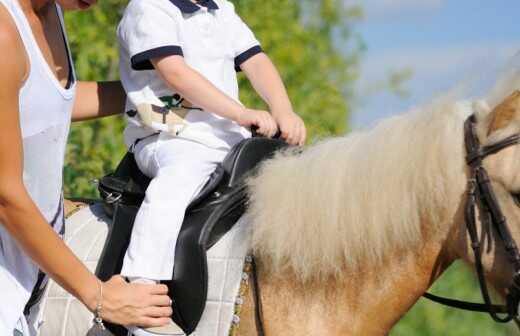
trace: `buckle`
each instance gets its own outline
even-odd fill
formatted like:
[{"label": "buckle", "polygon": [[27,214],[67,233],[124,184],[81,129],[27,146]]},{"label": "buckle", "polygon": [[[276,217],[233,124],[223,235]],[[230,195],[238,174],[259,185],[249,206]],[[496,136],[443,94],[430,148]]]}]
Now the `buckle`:
[{"label": "buckle", "polygon": [[470,195],[474,196],[477,188],[477,179],[474,177],[470,177],[472,178],[468,178],[467,183],[467,185],[468,195]]},{"label": "buckle", "polygon": [[112,204],[118,201],[122,198],[122,194],[121,193],[113,192],[111,193],[110,193],[106,196],[105,201],[108,204]]}]

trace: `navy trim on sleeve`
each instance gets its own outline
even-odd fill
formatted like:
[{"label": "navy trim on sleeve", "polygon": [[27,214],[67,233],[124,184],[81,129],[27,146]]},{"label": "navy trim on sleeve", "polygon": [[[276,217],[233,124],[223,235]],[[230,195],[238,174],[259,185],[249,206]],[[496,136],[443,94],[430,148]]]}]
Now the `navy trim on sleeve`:
[{"label": "navy trim on sleeve", "polygon": [[142,52],[131,57],[131,63],[132,69],[137,71],[148,70],[153,70],[154,68],[150,60],[153,58],[169,56],[174,55],[184,56],[181,46],[171,46],[165,46],[152,49]]},{"label": "navy trim on sleeve", "polygon": [[254,56],[258,54],[263,52],[261,46],[257,45],[243,52],[235,58],[234,63],[235,61],[235,70],[240,73],[241,69],[240,66],[249,59]]}]

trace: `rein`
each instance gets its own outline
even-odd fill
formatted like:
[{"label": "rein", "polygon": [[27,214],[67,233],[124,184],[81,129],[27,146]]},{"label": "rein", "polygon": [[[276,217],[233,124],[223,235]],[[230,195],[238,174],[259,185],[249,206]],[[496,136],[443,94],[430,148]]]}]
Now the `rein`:
[{"label": "rein", "polygon": [[[469,169],[467,188],[467,198],[465,204],[465,222],[475,259],[475,266],[484,303],[476,303],[446,298],[427,293],[423,295],[427,299],[446,306],[463,310],[488,313],[496,322],[506,323],[512,320],[518,321],[518,317],[520,298],[520,253],[508,227],[507,222],[498,202],[486,170],[482,165],[483,159],[506,148],[520,143],[520,134],[513,135],[495,144],[485,146],[481,146],[475,130],[476,117],[472,115],[464,122],[464,137],[466,153],[466,163]],[[503,244],[504,248],[514,272],[511,285],[508,289],[505,306],[492,304],[484,272],[482,261],[482,249],[481,238],[478,234],[475,208],[477,209],[481,224],[481,236],[488,229],[494,228]],[[265,331],[262,310],[262,303],[256,265],[254,258],[252,259],[253,295],[255,310],[255,320],[258,336],[265,336]],[[506,314],[502,317],[498,314]]]},{"label": "rein", "polygon": [[[488,313],[496,322],[505,323],[517,318],[520,300],[520,253],[507,225],[507,220],[503,214],[494,192],[488,175],[482,164],[483,159],[510,146],[520,143],[520,134],[513,135],[495,144],[481,147],[475,129],[476,119],[473,114],[464,123],[464,136],[466,152],[466,160],[469,170],[467,189],[467,197],[465,205],[465,216],[466,228],[471,241],[471,245],[475,259],[475,266],[484,303],[475,303],[450,299],[441,297],[427,293],[422,296],[435,302],[458,309]],[[475,208],[477,209],[481,224],[481,232],[482,236],[487,229],[494,228],[503,244],[504,248],[514,272],[511,285],[508,290],[505,305],[496,305],[492,304],[482,265],[482,244],[477,229]],[[497,314],[506,314],[503,318]]]}]

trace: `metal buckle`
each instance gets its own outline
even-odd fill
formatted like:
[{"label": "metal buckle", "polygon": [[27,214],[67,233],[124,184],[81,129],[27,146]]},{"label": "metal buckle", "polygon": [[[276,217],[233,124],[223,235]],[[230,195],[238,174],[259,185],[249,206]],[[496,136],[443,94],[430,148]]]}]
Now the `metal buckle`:
[{"label": "metal buckle", "polygon": [[122,198],[122,194],[121,193],[113,192],[108,194],[105,199],[105,202],[109,204],[112,204],[118,201]]},{"label": "metal buckle", "polygon": [[469,195],[470,195],[474,196],[476,191],[477,185],[477,179],[474,177],[470,178],[468,178],[467,183],[468,196]]}]

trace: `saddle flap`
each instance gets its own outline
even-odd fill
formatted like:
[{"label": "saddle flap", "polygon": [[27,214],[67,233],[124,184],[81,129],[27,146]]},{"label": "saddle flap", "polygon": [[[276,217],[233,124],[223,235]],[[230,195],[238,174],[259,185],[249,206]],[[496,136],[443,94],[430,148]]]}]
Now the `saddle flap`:
[{"label": "saddle flap", "polygon": [[[201,192],[192,202],[188,208],[177,241],[172,281],[166,282],[170,289],[174,314],[173,318],[183,329],[188,334],[194,331],[200,320],[206,304],[208,284],[208,275],[206,251],[222,238],[235,224],[245,211],[247,198],[247,190],[244,183],[245,178],[254,172],[260,162],[273,156],[276,151],[288,145],[281,139],[249,138],[234,146],[225,159],[217,168]],[[129,242],[135,216],[150,179],[140,172],[132,154],[128,152],[113,175],[102,179],[99,189],[106,195],[108,186],[110,190],[122,190],[122,197],[116,203],[116,211],[113,228],[109,234],[97,273],[105,279],[120,272],[122,261]],[[114,204],[108,204],[108,200],[104,197],[106,205],[113,208]],[[115,326],[110,326],[112,331],[116,330]]]}]

